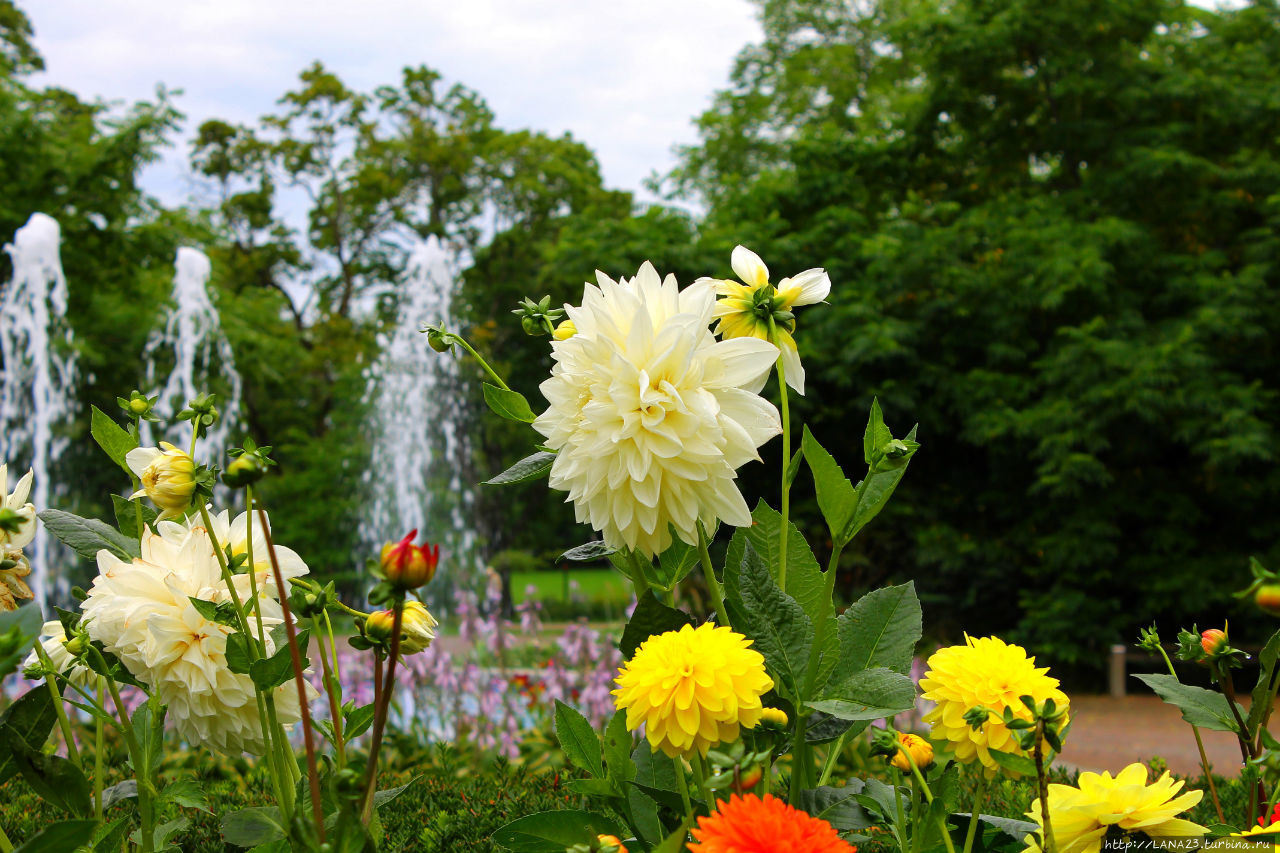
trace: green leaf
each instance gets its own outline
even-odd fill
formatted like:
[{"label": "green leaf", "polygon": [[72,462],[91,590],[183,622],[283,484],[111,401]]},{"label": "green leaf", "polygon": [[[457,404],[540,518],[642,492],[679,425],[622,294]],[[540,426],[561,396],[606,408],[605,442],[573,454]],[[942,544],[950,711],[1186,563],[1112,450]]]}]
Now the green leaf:
[{"label": "green leaf", "polygon": [[67,853],[88,844],[92,841],[97,824],[96,820],[77,819],[58,822],[46,827],[15,849],[13,853]]},{"label": "green leaf", "polygon": [[222,818],[221,827],[223,839],[229,844],[246,848],[285,838],[287,834],[279,809],[275,807],[255,807],[229,813]]},{"label": "green leaf", "polygon": [[90,786],[82,771],[69,760],[60,756],[32,750],[17,731],[7,726],[0,727],[0,735],[5,741],[13,762],[27,783],[42,799],[76,817],[88,816],[91,811]]},{"label": "green leaf", "polygon": [[893,438],[883,419],[883,414],[877,398],[873,398],[863,439],[864,461],[867,465],[871,465],[873,461]]},{"label": "green leaf", "polygon": [[252,661],[250,653],[250,639],[242,633],[237,632],[227,636],[225,651],[225,656],[228,668],[232,673],[241,674],[249,674]]},{"label": "green leaf", "polygon": [[[154,849],[161,851],[176,849],[168,846],[169,840],[174,834],[187,828],[190,824],[190,820],[184,815],[157,826],[153,831]],[[140,833],[135,833],[140,838]]]},{"label": "green leaf", "polygon": [[806,704],[810,707],[845,720],[872,720],[890,717],[914,707],[916,696],[915,685],[908,676],[883,668],[874,668],[857,672],[846,679],[828,687],[820,699]]},{"label": "green leaf", "polygon": [[837,680],[842,680],[859,671],[879,667],[906,674],[910,671],[915,647],[922,635],[922,614],[913,581],[901,585],[884,587],[866,594],[846,610],[837,620],[840,645],[839,660],[832,677]]},{"label": "green leaf", "polygon": [[137,526],[137,513],[140,506],[144,525],[154,525],[158,513],[155,509],[144,504],[141,498],[131,500],[113,493],[111,497],[117,525],[121,534],[130,539],[136,540],[140,536]]},{"label": "green leaf", "polygon": [[197,809],[212,813],[208,805],[208,798],[199,783],[194,780],[187,779],[166,783],[159,793],[162,801],[172,802],[180,806]]},{"label": "green leaf", "polygon": [[800,446],[792,456],[784,475],[785,484],[789,489],[793,484],[798,474],[804,457],[803,446]]},{"label": "green leaf", "polygon": [[633,745],[633,738],[626,725],[626,710],[618,709],[606,726],[603,741],[603,752],[605,767],[608,777],[618,791],[622,790],[624,783],[634,778],[637,770],[631,756]]},{"label": "green leaf", "polygon": [[[647,796],[659,805],[677,812],[683,811],[683,797],[677,792],[653,787],[633,780],[633,787]],[[691,801],[702,802],[698,798],[696,792],[691,792]]]},{"label": "green leaf", "polygon": [[28,751],[38,752],[42,749],[56,723],[57,717],[52,698],[46,686],[41,684],[21,696],[0,714],[0,785],[20,771],[13,758],[6,732],[14,732]]},{"label": "green leaf", "polygon": [[890,463],[881,463],[881,467],[869,473],[864,484],[859,486],[863,491],[852,517],[842,530],[839,541],[846,542],[852,540],[863,527],[878,515],[894,492],[918,446],[914,441],[918,429],[914,426],[905,439],[912,448],[902,457]]},{"label": "green leaf", "polygon": [[489,383],[484,383],[482,389],[484,398],[490,409],[503,418],[525,423],[532,423],[536,417],[524,396],[514,391],[500,388]]},{"label": "green leaf", "polygon": [[[979,821],[995,827],[1019,843],[1026,843],[1028,834],[1039,831],[1039,825],[1032,822],[1002,817],[981,813],[977,816]],[[970,813],[959,815],[967,820]],[[1034,761],[1033,763],[1032,775],[1034,775]]]},{"label": "green leaf", "polygon": [[669,525],[672,538],[671,544],[659,555],[657,574],[664,589],[672,589],[689,574],[700,559],[699,548],[680,539],[673,525]]},{"label": "green leaf", "polygon": [[604,772],[601,746],[597,735],[591,725],[581,713],[556,699],[554,716],[556,734],[562,748],[573,763],[596,778],[603,776]]},{"label": "green leaf", "polygon": [[[255,685],[261,690],[271,690],[295,678],[289,643],[285,642],[279,645],[271,656],[253,661],[250,665],[249,674]],[[298,649],[306,649],[309,636],[309,629],[304,629],[297,634]],[[307,657],[301,656],[300,664],[304,671],[309,664]]]},{"label": "green leaf", "polygon": [[129,469],[126,459],[128,452],[138,447],[138,442],[133,436],[94,405],[91,414],[91,435],[111,460],[121,467],[131,477],[133,472]]},{"label": "green leaf", "polygon": [[582,796],[593,797],[613,797],[619,793],[611,780],[598,778],[590,779],[575,779],[568,782],[565,786],[571,791]]},{"label": "green leaf", "polygon": [[556,453],[544,452],[540,451],[522,459],[498,475],[483,482],[487,485],[508,485],[526,482],[538,479],[547,475],[556,459]]},{"label": "green leaf", "polygon": [[625,659],[630,659],[638,648],[642,644],[651,636],[679,629],[686,625],[696,625],[696,620],[688,614],[666,605],[659,601],[652,591],[647,591],[639,600],[622,634],[619,647]]},{"label": "green leaf", "polygon": [[579,562],[594,561],[608,556],[617,552],[617,548],[612,548],[602,541],[597,540],[579,545],[563,553],[559,559]]},{"label": "green leaf", "polygon": [[[1252,700],[1248,717],[1246,719],[1246,726],[1250,733],[1256,733],[1268,704],[1272,681],[1280,654],[1280,629],[1272,635],[1259,654],[1259,674],[1257,682],[1252,692]],[[0,631],[4,630],[0,625]]]},{"label": "green leaf", "polygon": [[136,779],[129,779],[105,788],[102,793],[103,808],[106,809],[125,800],[137,797],[138,785]]},{"label": "green leaf", "polygon": [[370,728],[374,717],[374,704],[369,704],[352,709],[349,714],[344,711],[345,723],[343,737],[350,741],[362,734]]},{"label": "green leaf", "polygon": [[676,775],[678,771],[674,760],[660,752],[653,752],[647,740],[642,739],[632,752],[632,760],[636,767],[635,782],[650,788],[674,793],[678,792],[678,784]]},{"label": "green leaf", "polygon": [[1012,772],[1032,777],[1036,776],[1036,768],[1034,760],[1023,755],[996,750],[989,750],[991,757],[1002,767]]},{"label": "green leaf", "polygon": [[754,648],[765,657],[767,667],[776,682],[775,689],[795,702],[800,699],[800,679],[806,669],[814,635],[813,624],[796,599],[779,589],[770,571],[751,545],[746,542],[740,565],[727,564],[725,574],[726,604],[733,627],[754,641]]},{"label": "green leaf", "polygon": [[199,614],[205,618],[218,624],[235,627],[239,624],[234,603],[229,601],[217,603],[192,596],[189,596],[189,601]]},{"label": "green leaf", "polygon": [[559,810],[526,816],[510,823],[495,831],[491,840],[508,849],[520,853],[564,853],[565,848],[577,844],[589,844],[600,834],[620,835],[621,831],[609,818],[595,813],[578,810]]},{"label": "green leaf", "polygon": [[[1133,674],[1152,689],[1162,700],[1179,708],[1184,721],[1201,728],[1237,733],[1238,728],[1226,698],[1218,692],[1194,686],[1182,684],[1175,675],[1155,674]],[[1243,718],[1243,709],[1237,704],[1237,709]]]},{"label": "green leaf", "polygon": [[119,853],[128,835],[132,820],[126,816],[107,824],[103,824],[95,833],[93,840],[93,848],[96,853]]},{"label": "green leaf", "polygon": [[844,787],[835,787],[827,786],[800,791],[793,804],[797,808],[813,816],[829,823],[841,832],[867,828],[874,823],[856,799],[856,795],[861,794],[864,788],[863,780],[854,778]]},{"label": "green leaf", "polygon": [[[668,833],[659,816],[657,802],[634,785],[627,785],[627,800],[632,812],[635,827],[641,839],[650,844],[658,843]],[[664,754],[660,759],[666,759],[666,764],[660,763],[651,752],[647,741],[642,740],[631,752],[631,764],[634,768],[632,781],[641,780],[653,788],[675,787],[675,782],[673,766]]]},{"label": "green leaf", "polygon": [[99,551],[105,549],[124,561],[139,556],[138,542],[125,536],[100,520],[83,518],[61,510],[47,509],[39,513],[39,517],[49,532],[85,559],[95,560]]},{"label": "green leaf", "polygon": [[834,542],[840,542],[840,535],[851,520],[857,499],[854,487],[831,455],[817,441],[806,426],[803,431],[802,442],[802,451],[814,478],[819,507],[826,522]]},{"label": "green leaf", "polygon": [[10,653],[0,658],[0,680],[16,669],[35,644],[43,627],[43,615],[40,609],[32,603],[10,611],[0,611],[0,636],[7,635],[16,628],[19,639],[14,645],[10,646]]},{"label": "green leaf", "polygon": [[394,788],[375,791],[373,799],[375,808],[379,808],[397,798],[423,777],[415,776],[410,781],[403,785]]},{"label": "green leaf", "polygon": [[[796,599],[811,619],[816,620],[824,605],[825,591],[824,575],[805,539],[793,522],[788,522],[788,558],[787,593]],[[781,514],[761,499],[752,513],[752,525],[736,530],[726,551],[726,565],[741,563],[744,547],[747,541],[770,569],[776,580],[780,557]]]}]

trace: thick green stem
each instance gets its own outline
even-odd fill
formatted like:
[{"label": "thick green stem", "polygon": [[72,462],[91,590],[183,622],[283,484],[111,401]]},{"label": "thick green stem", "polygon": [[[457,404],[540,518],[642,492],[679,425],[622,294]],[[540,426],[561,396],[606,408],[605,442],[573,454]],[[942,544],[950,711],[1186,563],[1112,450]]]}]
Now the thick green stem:
[{"label": "thick green stem", "polygon": [[68,757],[78,770],[82,767],[79,752],[75,743],[72,729],[63,704],[61,692],[56,688],[55,681],[57,676],[53,674],[57,670],[43,647],[43,643],[37,638],[34,648],[47,674],[45,680],[63,737],[66,744]]},{"label": "thick green stem", "polygon": [[[909,750],[901,749],[899,753],[905,756],[910,764],[914,778],[924,796],[927,803],[932,805],[934,797],[929,786]],[[945,815],[938,815],[938,825],[944,843],[949,853],[955,853],[954,845],[947,827]]]},{"label": "thick green stem", "polygon": [[818,781],[818,786],[821,787],[827,785],[838,761],[839,757],[843,751],[847,735],[847,731],[840,735],[828,753],[822,772]]},{"label": "thick green stem", "polygon": [[691,825],[694,813],[687,781],[682,763],[677,759],[675,770],[677,785],[681,798],[684,810],[686,823]]},{"label": "thick green stem", "polygon": [[[101,821],[103,817],[103,794],[105,774],[104,761],[104,720],[99,716],[95,715],[95,731],[94,804],[95,816],[97,820]],[[104,687],[100,682],[98,688],[98,704],[102,705],[104,701]]]},{"label": "thick green stem", "polygon": [[795,802],[800,792],[808,787],[812,787],[812,776],[813,770],[812,747],[807,743],[805,719],[797,709],[798,717],[794,731],[792,747],[792,763],[790,789],[790,800]]},{"label": "thick green stem", "polygon": [[788,393],[783,362],[780,358],[776,365],[779,384],[780,406],[782,425],[781,482],[781,521],[779,539],[778,587],[786,593],[789,520],[789,499],[790,485],[787,474],[790,462],[790,426]]},{"label": "thick green stem", "polygon": [[979,771],[978,779],[964,846],[963,853],[971,853],[981,810],[984,804],[987,790],[987,778],[985,772]]},{"label": "thick green stem", "polygon": [[1056,843],[1052,829],[1048,800],[1048,786],[1047,775],[1044,768],[1043,743],[1044,719],[1036,719],[1036,738],[1033,750],[1033,757],[1035,763],[1040,804],[1042,836],[1042,848],[1045,853],[1056,853]]},{"label": "thick green stem", "polygon": [[704,527],[699,520],[698,524],[699,542],[699,551],[702,565],[719,623],[727,628],[730,624],[724,601],[724,595],[723,586],[715,574],[710,555],[708,538]]},{"label": "thick green stem", "polygon": [[904,834],[906,830],[906,820],[902,800],[901,788],[902,782],[901,774],[895,767],[891,767],[891,776],[893,787],[896,811],[896,821],[894,825],[894,832],[900,851],[906,852],[908,848]]}]

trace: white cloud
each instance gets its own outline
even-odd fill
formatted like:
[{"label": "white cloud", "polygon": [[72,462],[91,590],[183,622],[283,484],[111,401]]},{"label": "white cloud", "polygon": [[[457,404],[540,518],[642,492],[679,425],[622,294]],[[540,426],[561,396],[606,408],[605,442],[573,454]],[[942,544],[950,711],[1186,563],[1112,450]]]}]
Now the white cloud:
[{"label": "white cloud", "polygon": [[[185,91],[177,105],[188,114],[187,131],[210,116],[246,123],[274,109],[275,99],[295,85],[298,72],[318,58],[357,90],[398,81],[403,66],[426,64],[479,92],[495,111],[499,126],[571,133],[597,152],[609,185],[636,190],[647,175],[673,166],[672,146],[696,140],[692,119],[709,105],[713,92],[726,84],[734,55],[743,45],[762,36],[748,0],[647,0],[643,2],[599,2],[595,0],[470,0],[466,2],[374,0],[359,3],[307,0],[40,0],[26,5],[49,69],[36,82],[65,86],[86,97],[133,100],[151,97],[158,83]],[[169,202],[182,201],[187,191],[184,145],[148,171],[146,185]]]}]

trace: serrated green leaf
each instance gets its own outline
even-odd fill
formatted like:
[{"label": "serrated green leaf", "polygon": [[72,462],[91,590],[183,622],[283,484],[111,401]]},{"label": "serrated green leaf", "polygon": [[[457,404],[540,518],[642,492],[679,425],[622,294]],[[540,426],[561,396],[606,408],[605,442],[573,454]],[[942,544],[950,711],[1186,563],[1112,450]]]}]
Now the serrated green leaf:
[{"label": "serrated green leaf", "polygon": [[538,479],[547,475],[556,459],[556,454],[540,451],[522,459],[498,475],[484,482],[485,485],[508,485],[526,482]]},{"label": "serrated green leaf", "polygon": [[633,745],[633,738],[626,725],[626,710],[618,709],[605,727],[603,742],[603,751],[606,773],[619,792],[625,783],[635,777],[637,770],[631,756]]},{"label": "serrated green leaf", "polygon": [[559,559],[580,562],[592,561],[606,557],[617,552],[617,548],[612,548],[602,541],[598,540],[585,543],[570,549],[561,555]]},{"label": "serrated green leaf", "polygon": [[138,539],[137,516],[140,508],[144,525],[154,525],[158,512],[153,508],[147,505],[139,498],[132,501],[122,496],[113,494],[111,497],[117,525],[121,534],[131,539]]},{"label": "serrated green leaf", "polygon": [[564,853],[565,848],[577,844],[590,844],[600,834],[618,835],[621,831],[609,818],[595,813],[579,810],[558,810],[526,816],[501,827],[491,836],[494,842],[516,853]]},{"label": "serrated green leaf", "polygon": [[832,676],[833,680],[842,680],[861,670],[882,667],[904,674],[910,671],[915,647],[922,635],[922,612],[912,581],[901,585],[884,587],[868,593],[847,609],[837,620],[841,654]]},{"label": "serrated green leaf", "polygon": [[862,494],[851,517],[840,533],[839,541],[847,542],[853,539],[861,529],[878,515],[887,503],[903,476],[918,447],[915,443],[917,428],[913,427],[905,439],[913,445],[912,449],[890,467],[883,467],[869,473],[865,482],[859,484]]},{"label": "serrated green leaf", "polygon": [[482,389],[484,398],[490,409],[503,418],[525,423],[532,423],[536,418],[525,397],[517,392],[511,390],[503,389],[489,383],[484,383]]},{"label": "serrated green leaf", "polygon": [[796,702],[800,697],[801,679],[806,669],[814,637],[814,630],[811,620],[797,601],[778,587],[770,571],[751,545],[746,542],[740,565],[727,564],[725,574],[726,606],[734,628],[753,640],[755,649],[764,656],[768,670],[775,680],[775,690]]},{"label": "serrated green leaf", "polygon": [[60,756],[32,750],[20,733],[7,725],[0,727],[0,739],[4,740],[11,759],[29,786],[45,801],[67,812],[74,817],[87,816],[91,812],[90,786],[82,771],[69,760]]},{"label": "serrated green leaf", "polygon": [[287,835],[284,821],[278,808],[269,806],[244,809],[225,815],[220,823],[224,841],[235,846],[247,848],[285,838]]},{"label": "serrated green leaf", "polygon": [[212,813],[208,805],[208,798],[198,782],[190,779],[167,782],[160,791],[161,799],[184,807],[197,809]]},{"label": "serrated green leaf", "polygon": [[355,708],[349,713],[344,713],[345,722],[344,727],[344,737],[348,740],[352,740],[365,732],[371,727],[374,716],[374,704],[369,704]]},{"label": "serrated green leaf", "polygon": [[913,708],[916,697],[915,685],[908,676],[883,668],[874,668],[856,672],[844,680],[828,685],[820,699],[807,703],[809,707],[846,720],[874,720],[890,717]]},{"label": "serrated green leaf", "polygon": [[71,513],[53,509],[47,509],[39,513],[39,517],[49,532],[85,559],[95,560],[99,550],[106,550],[123,560],[130,560],[140,555],[138,542],[125,536],[100,520],[82,518]]},{"label": "serrated green leaf", "polygon": [[110,459],[122,468],[126,474],[132,475],[126,460],[128,452],[138,447],[138,442],[133,436],[94,405],[91,409],[91,435]]},{"label": "serrated green leaf", "polygon": [[13,757],[5,730],[13,731],[29,751],[38,752],[43,748],[58,718],[52,698],[45,685],[39,685],[18,698],[0,714],[0,785],[20,771]]},{"label": "serrated green leaf", "polygon": [[604,775],[602,751],[599,739],[591,725],[581,713],[556,699],[554,717],[556,734],[562,749],[573,763],[593,777],[598,778]]},{"label": "serrated green leaf", "polygon": [[843,787],[832,787],[828,786],[800,791],[792,805],[805,812],[830,824],[841,832],[863,829],[875,824],[856,799],[856,795],[861,794],[865,785],[862,779],[853,778]]},{"label": "serrated green leaf", "polygon": [[840,535],[851,521],[857,499],[854,487],[835,460],[817,441],[806,426],[802,438],[802,452],[813,476],[819,507],[834,542],[841,543]]},{"label": "serrated green leaf", "polygon": [[13,853],[67,853],[87,844],[92,840],[98,823],[94,820],[78,819],[61,821],[46,827],[15,849]]},{"label": "serrated green leaf", "polygon": [[[1226,698],[1218,692],[1182,683],[1174,675],[1156,674],[1135,674],[1132,676],[1144,682],[1166,702],[1178,707],[1184,720],[1200,728],[1237,733],[1238,729]],[[1243,709],[1237,704],[1237,708],[1243,720],[1244,714]]]}]

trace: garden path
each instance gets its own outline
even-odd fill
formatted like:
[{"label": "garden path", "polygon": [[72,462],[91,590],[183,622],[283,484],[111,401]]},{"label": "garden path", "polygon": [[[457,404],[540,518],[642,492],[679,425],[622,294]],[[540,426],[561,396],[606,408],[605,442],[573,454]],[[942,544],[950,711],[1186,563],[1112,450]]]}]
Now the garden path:
[{"label": "garden path", "polygon": [[[1072,725],[1060,762],[1084,770],[1117,772],[1129,763],[1162,757],[1174,773],[1196,775],[1200,772],[1198,751],[1190,727],[1183,721],[1178,710],[1154,696],[1073,696],[1071,698]],[[1201,733],[1209,760],[1216,773],[1225,776],[1239,775],[1241,758],[1236,739],[1228,733],[1201,729]]]}]

